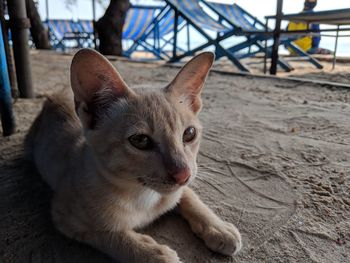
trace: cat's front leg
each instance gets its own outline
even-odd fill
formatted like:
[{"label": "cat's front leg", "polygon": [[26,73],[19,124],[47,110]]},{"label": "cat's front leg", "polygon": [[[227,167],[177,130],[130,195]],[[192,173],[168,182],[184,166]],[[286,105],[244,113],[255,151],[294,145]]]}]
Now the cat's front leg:
[{"label": "cat's front leg", "polygon": [[190,188],[186,187],[183,192],[179,205],[180,214],[188,221],[193,232],[202,239],[203,239],[208,248],[216,252],[229,256],[237,253],[242,247],[241,235],[237,229],[233,224],[226,222],[217,217],[199,198]]},{"label": "cat's front leg", "polygon": [[75,234],[74,239],[87,244],[110,256],[119,262],[124,263],[138,263],[142,262],[147,263],[181,263],[176,252],[165,245],[158,244],[154,239],[147,235],[140,234],[132,230],[126,230],[128,231],[106,232],[108,231],[88,232]]},{"label": "cat's front leg", "polygon": [[[113,231],[107,231],[100,227],[93,221],[86,217],[86,213],[76,210],[71,207],[72,202],[68,203],[58,202],[60,196],[56,195],[56,199],[54,199],[52,213],[54,223],[57,229],[68,237],[83,243],[87,244],[117,260],[117,262],[124,263],[181,263],[181,262],[176,252],[167,246],[159,244],[150,236],[138,233],[131,229],[126,228]],[[75,214],[71,212],[75,210]]]},{"label": "cat's front leg", "polygon": [[137,233],[132,230],[126,231],[109,233],[101,232],[96,233],[94,236],[86,237],[85,241],[115,258],[120,260],[123,262],[133,262],[137,263],[141,262],[154,263],[181,263],[176,252],[165,245],[158,244],[154,239],[147,235]]}]

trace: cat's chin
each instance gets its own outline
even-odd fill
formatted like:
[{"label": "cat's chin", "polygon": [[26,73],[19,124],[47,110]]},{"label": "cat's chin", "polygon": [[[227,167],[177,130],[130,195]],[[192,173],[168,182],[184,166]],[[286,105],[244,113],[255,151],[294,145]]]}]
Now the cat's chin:
[{"label": "cat's chin", "polygon": [[149,187],[149,188],[158,193],[162,195],[167,195],[172,194],[176,192],[182,188],[184,186],[176,185],[172,185],[168,187],[157,188],[159,187]]}]

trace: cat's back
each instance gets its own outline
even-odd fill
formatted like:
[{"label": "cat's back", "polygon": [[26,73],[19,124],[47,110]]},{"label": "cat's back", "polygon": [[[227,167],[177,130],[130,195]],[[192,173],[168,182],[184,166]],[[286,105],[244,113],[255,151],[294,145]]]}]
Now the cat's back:
[{"label": "cat's back", "polygon": [[73,100],[68,91],[51,96],[45,101],[42,110],[33,123],[25,139],[24,145],[26,158],[34,162],[39,172],[45,181],[54,189],[60,177],[64,175],[67,168],[71,163],[74,163],[74,158],[82,143],[83,139],[80,121],[75,113]]}]

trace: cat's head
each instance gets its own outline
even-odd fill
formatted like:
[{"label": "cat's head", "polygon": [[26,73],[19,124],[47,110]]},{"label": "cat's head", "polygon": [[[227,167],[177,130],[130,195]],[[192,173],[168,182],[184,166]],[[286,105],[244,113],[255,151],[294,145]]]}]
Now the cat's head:
[{"label": "cat's head", "polygon": [[201,108],[201,102],[200,93],[214,59],[213,53],[207,52],[198,55],[185,65],[170,84],[164,88],[155,91],[150,89],[133,90],[128,87],[114,67],[101,55],[95,51],[88,49],[82,49],[74,56],[71,67],[71,84],[74,94],[77,113],[82,123],[86,139],[91,148],[95,160],[101,172],[111,183],[147,187],[161,193],[168,193],[174,191],[193,180],[197,171],[196,161],[202,129],[197,116]]}]

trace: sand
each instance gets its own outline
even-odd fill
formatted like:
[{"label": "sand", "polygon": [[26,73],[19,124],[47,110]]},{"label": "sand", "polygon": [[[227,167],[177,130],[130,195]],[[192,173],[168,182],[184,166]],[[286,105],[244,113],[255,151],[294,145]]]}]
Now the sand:
[{"label": "sand", "polygon": [[[235,258],[221,256],[208,250],[203,243],[192,234],[186,222],[176,215],[169,213],[144,230],[161,243],[166,244],[177,251],[184,262],[350,262],[350,90],[329,88],[312,84],[270,79],[224,75],[211,73],[203,93],[204,108],[200,116],[204,127],[204,134],[199,155],[199,174],[192,186],[205,202],[222,218],[235,224],[242,232],[244,247]],[[33,52],[32,59],[34,84],[38,99],[16,99],[14,106],[17,124],[17,133],[10,137],[0,139],[0,254],[4,262],[113,262],[105,256],[89,247],[66,238],[55,230],[50,219],[50,203],[51,193],[30,164],[22,160],[22,141],[33,120],[41,108],[43,96],[58,91],[69,84],[68,72],[71,56],[56,54],[52,52]],[[143,85],[163,86],[175,76],[177,69],[165,67],[155,64],[133,63],[118,60],[114,62],[130,86]],[[344,63],[338,71],[297,70],[291,74],[301,76],[306,74],[314,78],[350,80],[350,70]]]}]

